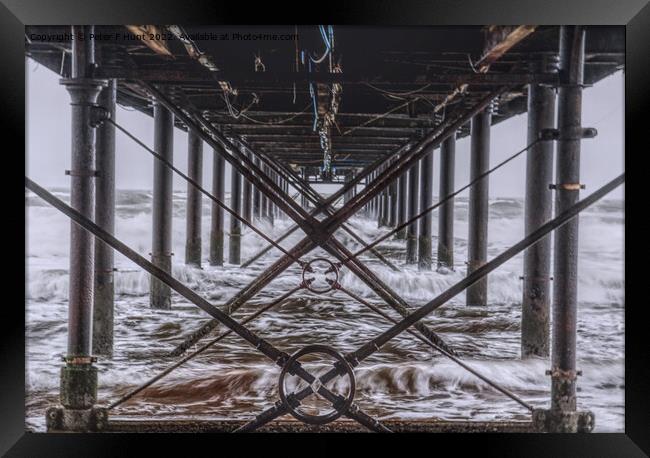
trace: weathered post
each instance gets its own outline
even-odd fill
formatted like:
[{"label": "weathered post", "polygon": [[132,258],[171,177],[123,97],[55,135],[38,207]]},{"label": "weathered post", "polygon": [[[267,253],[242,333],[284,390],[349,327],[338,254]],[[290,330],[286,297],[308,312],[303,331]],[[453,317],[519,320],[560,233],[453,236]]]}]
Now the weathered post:
[{"label": "weathered post", "polygon": [[[352,194],[351,190],[348,190],[344,195],[344,200],[343,205],[347,205],[351,198],[352,198]],[[348,183],[352,180],[352,176],[351,171],[349,171],[349,170],[345,172],[344,179],[344,184]]]},{"label": "weathered post", "polygon": [[[69,279],[68,328],[67,354],[64,359],[66,364],[61,368],[60,397],[61,405],[47,410],[46,419],[48,429],[83,431],[95,429],[97,410],[93,407],[97,399],[97,369],[93,363],[94,359],[91,354],[94,279],[93,275],[94,253],[93,235],[71,222]],[[93,33],[93,26],[72,26],[72,77],[60,80],[71,96],[72,130],[71,169],[68,173],[71,179],[70,205],[89,219],[93,219],[94,203],[94,130],[91,124],[93,108],[101,89],[107,86],[107,81],[90,79],[90,70],[94,62],[94,45],[88,34]]]},{"label": "weathered post", "polygon": [[[212,201],[211,210],[210,254],[209,259],[210,266],[223,266],[224,258],[224,209]],[[225,202],[225,160],[221,152],[215,149],[213,152],[213,164],[212,193],[218,201]]]},{"label": "weathered post", "polygon": [[[253,208],[252,213],[253,211],[253,217],[259,219],[261,215],[260,213],[261,205],[261,194],[258,188],[254,185],[252,186],[253,196]],[[259,159],[256,157],[254,157],[254,164],[259,168]]]},{"label": "weathered post", "polygon": [[397,226],[397,206],[398,180],[395,180],[389,185],[388,190],[388,195],[389,209],[387,225],[392,228]]},{"label": "weathered post", "polygon": [[[408,171],[409,188],[408,207],[407,219],[410,220],[418,213],[419,193],[419,164],[415,163]],[[407,226],[406,253],[406,264],[414,264],[417,262],[418,230],[418,221],[414,221]]]},{"label": "weathered post", "polygon": [[[307,209],[308,207],[306,196],[301,190],[299,190],[301,202],[301,206],[303,209]],[[302,179],[307,183],[308,179],[305,166],[301,168]]]},{"label": "weathered post", "polygon": [[[551,368],[551,410],[537,410],[533,417],[538,426],[549,432],[577,432],[590,431],[595,423],[592,411],[577,412],[576,381],[579,373],[576,369],[577,299],[578,241],[579,220],[577,216],[557,229],[554,236],[554,272]],[[557,149],[555,214],[559,215],[578,202],[580,186],[580,153],[582,132],[581,117],[584,62],[585,30],[580,26],[562,26],[560,32],[560,86],[558,98],[558,116],[559,138]]]},{"label": "weathered post", "polygon": [[[453,255],[454,247],[454,199],[452,198],[441,205],[438,210],[438,226],[437,267],[454,270],[454,259]],[[440,175],[439,198],[441,201],[454,192],[455,155],[456,135],[452,134],[442,142],[440,154]]]},{"label": "weathered post", "polygon": [[[252,183],[248,180],[242,176],[243,184],[243,190],[242,215],[247,221],[251,222],[252,208]],[[250,153],[243,152],[249,157],[251,157]]]},{"label": "weathered post", "polygon": [[[401,224],[406,221],[407,206],[407,173],[403,173],[398,180],[398,189],[397,212],[397,217],[396,226]],[[407,228],[403,228],[403,229],[397,232],[395,236],[398,239],[406,239]]]},{"label": "weathered post", "polygon": [[[151,262],[167,272],[171,272],[172,203],[173,191],[172,171],[159,160],[154,160],[154,171],[152,225],[152,245]],[[173,138],[174,118],[172,113],[159,103],[154,102],[154,150],[168,162],[173,162]],[[171,288],[153,276],[150,276],[150,304],[153,309],[171,309]]]},{"label": "weathered post", "polygon": [[[267,209],[266,211],[268,220],[272,226],[274,225],[275,215],[275,205],[271,199],[267,197],[266,201],[267,205]],[[265,173],[271,178],[273,178],[273,176],[269,167],[265,165],[264,168]]]},{"label": "weathered post", "polygon": [[[381,194],[381,208],[379,221],[379,225],[384,227],[389,225],[390,213],[390,201],[389,192],[390,186],[389,186],[383,190]],[[384,167],[383,171],[384,170],[388,167]]]},{"label": "weathered post", "polygon": [[[114,259],[113,248],[96,239],[94,249],[95,258],[94,269],[94,287],[92,344],[93,354],[111,357],[113,352],[114,312]],[[96,130],[96,149],[95,168],[99,174],[95,180],[95,223],[110,233],[114,235],[115,223],[115,126],[108,122],[103,122]],[[115,119],[117,80],[110,80],[107,87],[103,89],[99,95],[98,105],[106,109],[111,119]]]},{"label": "weathered post", "polygon": [[[533,356],[549,357],[550,329],[550,281],[551,237],[545,237],[524,252],[523,294],[521,324],[521,358]],[[553,141],[541,141],[530,148],[527,154],[525,204],[525,234],[528,235],[552,217],[552,192],[548,186],[553,180],[553,159],[554,145]],[[527,144],[532,143],[539,138],[542,129],[553,128],[555,124],[555,89],[546,85],[530,84],[528,90],[528,123]],[[548,57],[544,57],[532,67],[533,72],[550,71]]]},{"label": "weathered post", "polygon": [[[431,211],[420,218],[419,223],[418,252],[418,264],[419,270],[431,270],[432,258],[432,220]],[[432,195],[433,185],[433,151],[432,149],[421,159],[420,190],[420,212],[428,208],[432,205],[433,193]]]},{"label": "weathered post", "polygon": [[[188,182],[187,193],[186,216],[186,236],[185,263],[201,268],[201,251],[202,245],[201,234],[202,212],[202,196],[199,190],[192,184]],[[193,130],[188,129],[188,176],[202,186],[202,181],[203,143],[201,139]]]},{"label": "weathered post", "polygon": [[[229,254],[229,263],[239,265],[241,262],[241,222],[236,218],[231,215],[230,218]],[[235,167],[231,167],[231,202],[230,207],[237,215],[241,214],[241,185],[242,177]]]},{"label": "weathered post", "polygon": [[[469,230],[468,241],[468,247],[467,276],[486,263],[487,255],[489,178],[485,176],[470,187],[468,225]],[[489,164],[491,112],[489,108],[473,117],[471,125],[470,181],[474,180],[481,174],[488,170]],[[487,276],[467,288],[466,305],[481,306],[487,305]]]}]

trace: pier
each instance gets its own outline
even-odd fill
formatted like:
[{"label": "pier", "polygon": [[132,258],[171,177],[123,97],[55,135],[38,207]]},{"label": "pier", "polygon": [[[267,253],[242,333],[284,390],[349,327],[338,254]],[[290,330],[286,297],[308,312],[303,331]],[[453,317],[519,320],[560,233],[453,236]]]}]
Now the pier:
[{"label": "pier", "polygon": [[[59,75],[72,104],[71,195],[69,205],[26,176],[26,188],[71,219],[70,278],[67,352],[61,368],[60,401],[46,410],[47,431],[142,432],[591,432],[597,419],[588,407],[576,402],[581,372],[576,362],[579,213],[625,182],[624,173],[595,190],[580,178],[581,143],[597,136],[596,128],[582,125],[582,90],[625,67],[625,36],[623,27],[533,26],[416,27],[409,29],[315,26],[277,27],[276,34],[290,39],[252,40],[234,27],[144,26],[31,26],[25,36],[62,38],[26,42],[26,55]],[[497,421],[380,420],[355,398],[355,370],[373,355],[381,357],[381,347],[402,335],[444,356],[523,408],[525,419]],[[200,420],[135,419],[116,414],[116,409],[191,359],[233,334],[280,369],[276,401],[246,419]],[[521,358],[550,357],[548,407],[540,410],[462,360],[464,355],[422,319],[461,294],[466,308],[479,311],[490,303],[490,274],[518,254],[523,254],[521,313]],[[112,358],[114,346],[114,256],[115,251],[151,275],[149,305],[157,314],[173,308],[172,292],[204,311],[207,321],[198,323],[169,354],[169,368],[108,403],[98,397],[98,358]],[[354,351],[342,353],[332,340],[305,346],[292,354],[246,326],[302,289],[328,302],[328,292],[342,293],[387,321],[381,332]],[[115,236],[115,135],[126,135],[141,152],[154,158],[150,254],[144,257]],[[524,238],[493,258],[488,258],[489,192],[492,174],[515,158],[524,156],[526,161]],[[203,252],[214,269],[249,268],[265,256],[276,256],[245,288],[218,306],[173,276],[173,260],[201,270]],[[411,305],[360,258],[364,254],[397,274],[409,264],[424,274],[464,270],[464,278],[420,307]],[[490,141],[493,126],[527,112],[526,145],[498,164],[491,160]],[[291,288],[243,319],[231,317],[281,274],[296,265],[300,272]],[[173,175],[183,179],[187,187],[185,252],[172,253]],[[464,191],[469,192],[467,260],[455,254],[455,198]],[[153,118],[153,139],[138,139],[115,113],[117,103]],[[456,179],[457,141],[470,136],[470,174],[460,186]],[[382,308],[347,288],[340,280],[343,270],[359,278],[375,295]],[[369,241],[349,221],[360,214],[384,233]],[[264,240],[264,248],[248,258],[242,247],[244,229]],[[388,239],[406,248],[401,264],[388,258],[377,247]],[[329,370],[317,376],[304,362],[316,359],[331,362]],[[175,128],[188,132],[187,148],[173,150]],[[263,228],[290,221],[287,231],[275,240]],[[313,396],[327,404],[317,413],[301,408]],[[212,183],[203,181],[204,158],[211,154]],[[286,381],[291,377],[303,380],[302,388],[289,393]],[[340,378],[347,380],[348,390],[342,394],[331,387]],[[199,39],[224,34],[243,37],[231,41]],[[337,189],[327,196],[315,190],[322,184]],[[283,242],[297,232],[303,235],[292,247]],[[174,160],[187,156],[187,171],[180,170]],[[210,218],[202,217],[202,201],[210,203]],[[226,165],[229,169],[230,200],[226,200]],[[210,227],[208,240],[201,236],[204,225]],[[114,39],[77,39],[97,35]],[[440,178],[435,200],[434,175]],[[155,39],[161,32],[174,39]],[[326,255],[313,256],[318,247]]]}]

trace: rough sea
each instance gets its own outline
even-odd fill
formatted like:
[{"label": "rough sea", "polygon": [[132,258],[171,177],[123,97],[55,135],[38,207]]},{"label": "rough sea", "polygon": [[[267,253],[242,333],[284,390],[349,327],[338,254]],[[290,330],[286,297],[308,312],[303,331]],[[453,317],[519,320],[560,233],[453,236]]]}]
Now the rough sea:
[{"label": "rough sea", "polygon": [[[597,432],[624,432],[624,289],[623,246],[624,224],[623,201],[605,199],[580,214],[578,344],[578,368],[584,373],[578,380],[578,408],[595,411]],[[356,403],[369,413],[384,419],[435,418],[453,420],[527,420],[528,411],[405,332],[356,368]],[[32,431],[45,431],[44,409],[58,401],[60,358],[66,351],[70,220],[29,192],[26,196],[27,239],[26,280],[26,428]],[[251,419],[277,400],[278,367],[233,334],[116,409],[112,415],[154,419],[185,418],[224,419]],[[520,342],[523,258],[522,253],[489,275],[488,307],[466,307],[464,292],[428,316],[424,321],[459,353],[464,361],[536,407],[548,407],[550,402],[550,361],[543,359],[520,360]],[[108,404],[177,360],[165,355],[209,318],[206,313],[174,293],[170,311],[152,310],[149,306],[149,275],[116,253],[115,355],[111,360],[99,358],[99,404]],[[328,344],[343,352],[354,350],[392,325],[339,291],[318,295],[302,289],[285,302],[250,323],[250,328],[289,354],[309,344]],[[174,193],[173,248],[173,275],[217,306],[224,303],[279,257],[276,248],[247,269],[236,266],[211,267],[207,264],[210,202],[203,198],[203,270],[184,265],[185,192]],[[395,273],[368,253],[361,257],[373,271],[414,307],[421,306],[464,277],[467,245],[467,199],[456,199],[455,228],[455,272],[418,272],[417,266],[404,265],[404,241],[389,239],[378,248],[403,270]],[[151,247],[151,192],[130,190],[117,192],[116,236],[147,258]],[[490,200],[488,259],[493,257],[524,237],[523,199],[499,198]],[[240,320],[299,284],[301,270],[294,264],[233,316]],[[343,286],[398,318],[361,280],[343,268],[340,281]],[[376,221],[358,215],[349,222],[359,236],[370,242],[386,232]],[[244,229],[242,260],[258,252],[266,243],[248,229]],[[255,223],[266,233],[276,239],[293,224],[287,219],[276,219],[274,227],[264,220]],[[335,236],[354,252],[360,245],[340,230]],[[290,247],[304,236],[299,230],[281,244]],[[433,247],[437,246],[437,212],[433,213]],[[59,198],[69,202],[68,190],[52,189]],[[303,259],[327,255],[321,250],[315,250]]]}]

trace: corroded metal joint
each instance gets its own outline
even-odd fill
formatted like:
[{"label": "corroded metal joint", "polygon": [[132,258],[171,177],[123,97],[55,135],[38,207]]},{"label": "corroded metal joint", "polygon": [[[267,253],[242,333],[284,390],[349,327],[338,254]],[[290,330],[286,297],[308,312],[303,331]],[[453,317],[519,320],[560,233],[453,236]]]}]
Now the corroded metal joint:
[{"label": "corroded metal joint", "polygon": [[577,377],[582,375],[582,370],[562,370],[558,368],[553,368],[550,370],[546,370],[545,373],[546,375],[558,380],[565,381],[572,381],[577,379]]},{"label": "corroded metal joint", "polygon": [[46,427],[48,432],[59,431],[92,432],[99,432],[107,430],[109,419],[108,409],[103,407],[93,407],[89,409],[77,410],[71,409],[67,409],[62,406],[55,406],[47,409],[46,414]]},{"label": "corroded metal joint", "polygon": [[102,106],[96,104],[92,104],[90,108],[90,113],[89,122],[90,126],[94,128],[99,127],[102,123],[111,118],[111,114],[109,110]]},{"label": "corroded metal joint", "polygon": [[590,127],[576,127],[571,129],[563,129],[549,128],[541,129],[538,135],[538,140],[545,141],[572,140],[578,140],[594,138],[598,135],[597,129]]},{"label": "corroded metal joint", "polygon": [[556,433],[588,433],[593,431],[595,424],[595,416],[593,412],[589,411],[558,411],[542,409],[537,409],[532,412],[532,421],[534,429],[539,432]]},{"label": "corroded metal joint", "polygon": [[586,185],[581,183],[563,183],[561,184],[549,184],[549,189],[552,190],[575,191],[583,190],[586,189]]}]

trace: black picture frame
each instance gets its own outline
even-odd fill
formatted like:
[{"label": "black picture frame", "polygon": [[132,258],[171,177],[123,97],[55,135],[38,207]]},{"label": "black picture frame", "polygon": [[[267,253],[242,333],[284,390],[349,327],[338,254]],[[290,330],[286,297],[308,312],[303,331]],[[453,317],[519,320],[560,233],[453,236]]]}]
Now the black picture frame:
[{"label": "black picture frame", "polygon": [[[9,456],[102,456],[127,455],[134,440],[153,442],[160,448],[187,442],[187,437],[171,437],[166,435],[54,434],[26,433],[25,428],[25,316],[20,293],[21,271],[18,267],[24,258],[27,249],[17,241],[25,239],[25,209],[18,172],[25,135],[24,26],[54,24],[200,23],[218,24],[307,23],[411,25],[522,24],[542,24],[626,25],[625,113],[626,167],[629,158],[642,158],[647,144],[645,118],[650,108],[650,4],[645,0],[536,1],[532,0],[394,1],[330,1],[320,4],[301,2],[192,2],[175,0],[90,2],[81,0],[38,1],[34,0],[0,0],[0,64],[4,169],[1,181],[8,184],[3,205],[13,212],[5,217],[5,291],[9,294],[4,301],[0,354],[0,452]],[[647,456],[650,452],[650,405],[648,395],[650,368],[646,335],[647,323],[642,317],[645,301],[627,301],[625,316],[625,433],[580,435],[460,435],[417,436],[427,454],[443,448],[443,444],[453,446],[455,455],[470,447],[479,449],[482,456],[619,456]],[[630,218],[630,206],[644,203],[643,189],[625,193],[625,247],[634,242],[632,231],[647,229],[642,208]],[[642,273],[625,256],[626,299],[635,288],[643,292]],[[199,440],[219,454],[225,438],[214,440],[207,435]],[[277,445],[279,450],[314,446],[292,437],[291,441]],[[394,439],[388,436],[372,436],[372,444],[381,446]],[[320,453],[337,450],[330,436],[326,445],[318,448]],[[638,166],[625,186],[636,186],[634,175],[644,173],[643,166]],[[280,436],[256,435],[256,441],[277,442]],[[638,259],[642,264],[648,256],[641,254]]]}]

